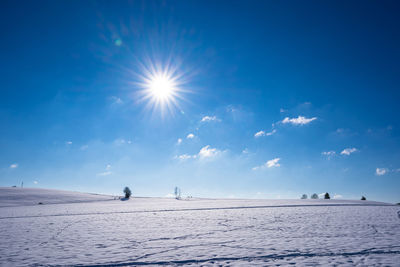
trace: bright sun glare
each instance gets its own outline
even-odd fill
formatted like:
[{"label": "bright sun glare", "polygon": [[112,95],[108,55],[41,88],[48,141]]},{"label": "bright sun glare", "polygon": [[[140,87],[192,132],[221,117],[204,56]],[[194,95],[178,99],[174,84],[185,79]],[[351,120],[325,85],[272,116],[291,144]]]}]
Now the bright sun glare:
[{"label": "bright sun glare", "polygon": [[140,92],[139,101],[146,101],[146,108],[152,110],[160,110],[162,115],[166,112],[174,113],[174,109],[179,108],[178,99],[183,99],[181,94],[185,91],[181,87],[183,83],[182,75],[177,70],[177,68],[170,65],[161,66],[161,64],[155,65],[150,63],[146,66],[142,66],[143,74],[139,76],[141,81],[139,85],[142,89]]},{"label": "bright sun glare", "polygon": [[165,100],[172,96],[174,92],[174,86],[173,81],[163,75],[160,76],[157,76],[150,80],[149,85],[148,85],[150,90],[154,97],[155,97],[161,101]]}]

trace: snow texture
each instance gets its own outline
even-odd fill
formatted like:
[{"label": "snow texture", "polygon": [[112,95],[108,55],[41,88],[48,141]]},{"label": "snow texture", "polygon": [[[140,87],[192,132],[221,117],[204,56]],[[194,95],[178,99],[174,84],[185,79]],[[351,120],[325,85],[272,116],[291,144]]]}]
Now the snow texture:
[{"label": "snow texture", "polygon": [[[211,266],[227,265],[240,266],[275,266],[296,264],[300,266],[355,266],[400,266],[400,229],[399,206],[384,203],[367,201],[327,200],[259,200],[237,199],[205,199],[133,198],[127,201],[116,200],[112,197],[54,190],[32,189],[0,188],[0,266],[62,265],[91,266],[181,265],[188,266],[206,265]],[[41,201],[43,205],[32,205]]]}]

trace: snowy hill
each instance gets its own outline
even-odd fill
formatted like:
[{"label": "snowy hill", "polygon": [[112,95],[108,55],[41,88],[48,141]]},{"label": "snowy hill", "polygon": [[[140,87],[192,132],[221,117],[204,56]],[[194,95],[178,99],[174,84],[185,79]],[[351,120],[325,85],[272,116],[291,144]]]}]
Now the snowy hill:
[{"label": "snowy hill", "polygon": [[[133,198],[128,201],[115,200],[107,196],[52,190],[0,188],[0,261],[0,265],[13,266],[48,265],[119,266],[154,265],[240,265],[244,266],[287,265],[292,264],[316,266],[345,265],[373,265],[396,266],[400,260],[400,229],[399,206],[369,201],[327,200],[261,200],[239,199],[205,199]],[[44,205],[34,204],[44,200]]]},{"label": "snowy hill", "polygon": [[49,204],[53,204],[87,202],[106,200],[110,200],[114,198],[111,196],[95,194],[83,193],[50,189],[28,188],[0,187],[0,207],[15,206],[37,205],[38,203]]}]

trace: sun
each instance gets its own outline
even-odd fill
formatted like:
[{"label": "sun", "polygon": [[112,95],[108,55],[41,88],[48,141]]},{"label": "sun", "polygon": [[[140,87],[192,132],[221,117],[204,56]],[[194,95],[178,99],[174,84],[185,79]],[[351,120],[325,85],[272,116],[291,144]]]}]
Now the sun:
[{"label": "sun", "polygon": [[169,78],[164,75],[158,75],[149,81],[148,86],[148,88],[151,94],[156,98],[161,101],[164,101],[173,96],[175,91],[175,87],[172,79]]},{"label": "sun", "polygon": [[177,66],[174,67],[170,64],[163,65],[161,64],[153,64],[149,62],[141,67],[142,73],[143,74],[139,75],[140,81],[138,84],[141,88],[138,99],[139,102],[146,102],[146,108],[153,111],[159,110],[163,116],[168,112],[173,114],[175,110],[181,110],[179,106],[178,100],[184,100],[182,94],[186,91],[181,87],[187,82],[183,78],[183,74],[179,72]]}]

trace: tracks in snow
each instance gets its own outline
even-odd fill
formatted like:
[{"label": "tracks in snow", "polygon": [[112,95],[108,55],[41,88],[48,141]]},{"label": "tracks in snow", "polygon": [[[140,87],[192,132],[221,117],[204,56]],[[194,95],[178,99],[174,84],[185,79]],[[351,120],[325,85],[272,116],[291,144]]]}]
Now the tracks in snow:
[{"label": "tracks in snow", "polygon": [[[364,256],[372,255],[393,254],[400,254],[399,246],[394,246],[390,247],[376,249],[368,249],[360,251],[352,252],[345,252],[337,253],[333,252],[325,253],[291,253],[282,255],[274,254],[257,256],[241,257],[220,257],[201,259],[174,260],[170,261],[140,261],[124,262],[108,263],[89,265],[80,265],[78,264],[74,266],[96,267],[105,266],[123,266],[164,265],[180,265],[195,264],[210,263],[228,261],[245,261],[249,262],[257,260],[259,261],[268,260],[278,260],[295,258],[300,257],[308,258],[319,257],[341,257]],[[386,250],[388,249],[392,249],[396,247],[396,250]]]},{"label": "tracks in snow", "polygon": [[120,214],[124,214],[147,213],[170,212],[200,211],[226,210],[249,209],[257,209],[280,208],[285,208],[308,207],[355,207],[353,206],[368,207],[375,206],[377,207],[382,206],[386,207],[391,206],[398,206],[396,205],[368,204],[317,204],[305,205],[298,204],[300,205],[272,205],[250,206],[226,207],[197,208],[177,209],[146,210],[128,211],[120,211],[102,212],[80,213],[55,214],[39,215],[15,216],[0,217],[0,220],[7,219],[33,218],[48,217],[74,216],[88,216],[97,215]]}]

